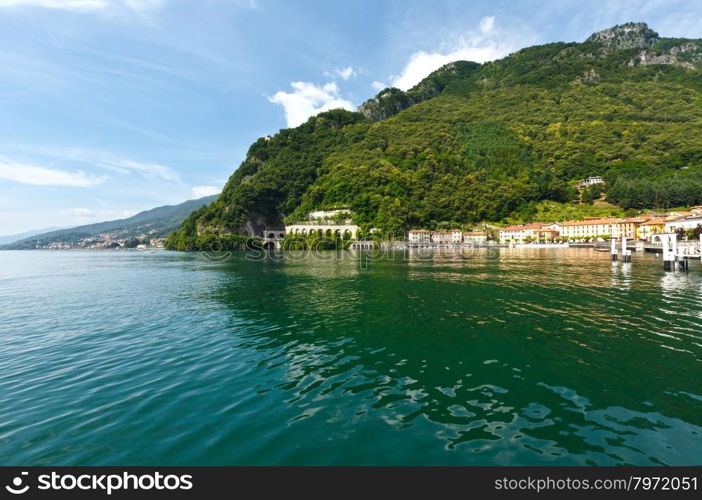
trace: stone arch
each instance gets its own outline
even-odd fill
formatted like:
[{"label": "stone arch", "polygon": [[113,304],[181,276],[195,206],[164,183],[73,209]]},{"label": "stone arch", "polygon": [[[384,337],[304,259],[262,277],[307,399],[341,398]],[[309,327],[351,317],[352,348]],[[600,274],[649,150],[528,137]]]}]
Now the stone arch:
[{"label": "stone arch", "polygon": [[271,239],[275,239],[275,233],[271,232],[269,234],[268,232],[267,238]]}]

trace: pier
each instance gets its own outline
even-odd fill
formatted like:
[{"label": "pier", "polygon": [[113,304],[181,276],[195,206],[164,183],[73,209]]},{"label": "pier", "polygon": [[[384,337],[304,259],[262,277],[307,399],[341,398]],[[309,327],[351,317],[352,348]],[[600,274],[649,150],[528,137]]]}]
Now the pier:
[{"label": "pier", "polygon": [[[651,243],[635,242],[633,245],[629,243],[627,238],[623,237],[619,239],[613,238],[609,240],[609,250],[612,263],[620,260],[624,263],[632,263],[632,251],[642,251],[660,253],[663,257],[663,266],[665,271],[687,271],[689,267],[689,261],[702,259],[702,234],[699,241],[694,240],[688,241],[678,241],[677,233],[660,233],[653,236]],[[594,249],[600,251],[606,251],[607,246],[595,244]]]},{"label": "pier", "polygon": [[689,268],[689,259],[700,259],[702,256],[702,234],[699,243],[694,241],[690,242],[678,242],[676,233],[660,233],[652,236],[652,242],[660,241],[663,258],[664,270],[669,271],[676,271],[674,270],[687,271]]}]

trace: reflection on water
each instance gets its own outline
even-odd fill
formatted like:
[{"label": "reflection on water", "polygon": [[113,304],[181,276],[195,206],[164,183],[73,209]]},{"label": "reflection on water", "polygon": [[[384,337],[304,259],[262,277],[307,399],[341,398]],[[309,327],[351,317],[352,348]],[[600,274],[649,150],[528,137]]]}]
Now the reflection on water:
[{"label": "reflection on water", "polygon": [[2,334],[10,346],[0,357],[0,402],[7,410],[0,418],[0,458],[4,463],[345,464],[698,464],[702,456],[702,366],[702,269],[693,265],[689,273],[664,273],[653,256],[635,255],[633,264],[611,264],[608,254],[579,249],[505,249],[421,258],[397,252],[392,260],[367,260],[367,269],[351,256],[321,261],[308,258],[250,263],[239,256],[228,262],[212,263],[192,255],[169,253],[154,254],[45,252],[0,254],[0,259],[13,259],[13,270],[0,275],[0,300],[9,305],[0,315],[9,330]]}]

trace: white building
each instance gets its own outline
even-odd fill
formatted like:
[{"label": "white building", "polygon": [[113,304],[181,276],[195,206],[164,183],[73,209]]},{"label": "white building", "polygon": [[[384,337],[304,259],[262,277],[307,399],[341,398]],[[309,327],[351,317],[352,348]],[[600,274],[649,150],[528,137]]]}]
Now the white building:
[{"label": "white building", "polygon": [[538,223],[525,224],[509,226],[499,229],[499,238],[501,243],[509,242],[522,243],[527,239],[538,239],[539,230],[545,225],[539,221]]},{"label": "white building", "polygon": [[584,239],[596,238],[600,236],[612,237],[614,230],[613,226],[617,223],[618,219],[614,218],[586,218],[581,221],[568,221],[559,223],[559,228],[560,236],[565,239],[573,239],[586,238]]},{"label": "white building", "polygon": [[596,184],[604,184],[604,179],[600,176],[591,176],[586,179],[580,182],[580,186],[584,188],[589,187]]},{"label": "white building", "polygon": [[681,229],[687,230],[696,228],[698,225],[702,225],[702,214],[694,214],[666,221],[665,226],[665,232],[675,232]]},{"label": "white building", "polygon": [[422,229],[415,229],[409,231],[408,235],[408,239],[411,244],[423,245],[427,245],[431,243],[431,234],[429,231]]},{"label": "white building", "polygon": [[483,231],[471,231],[463,233],[463,241],[466,243],[475,245],[484,244],[487,242],[487,233]]},{"label": "white building", "polygon": [[431,233],[431,239],[432,243],[440,245],[446,245],[452,243],[452,236],[450,232],[439,231],[435,231]]},{"label": "white building", "polygon": [[462,230],[458,229],[453,229],[451,232],[451,243],[459,245],[463,243],[463,234]]}]

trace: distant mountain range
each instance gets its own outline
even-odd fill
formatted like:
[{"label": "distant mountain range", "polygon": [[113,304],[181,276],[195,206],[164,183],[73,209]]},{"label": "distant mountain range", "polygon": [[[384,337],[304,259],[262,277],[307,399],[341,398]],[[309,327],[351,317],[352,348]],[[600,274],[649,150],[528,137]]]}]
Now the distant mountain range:
[{"label": "distant mountain range", "polygon": [[59,230],[65,228],[55,227],[49,227],[47,228],[27,231],[20,233],[12,235],[0,236],[0,245],[5,245],[9,244],[37,235],[50,232]]},{"label": "distant mountain range", "polygon": [[[1,248],[14,250],[25,249],[47,248],[54,244],[63,243],[69,246],[76,246],[87,239],[93,239],[98,242],[109,240],[113,241],[144,237],[155,239],[164,237],[176,230],[184,220],[194,211],[216,200],[218,194],[194,200],[190,200],[177,205],[163,206],[141,212],[129,218],[86,225],[65,229],[38,232],[34,231],[21,235],[3,237],[3,239],[14,239],[9,242],[0,241]],[[15,239],[18,236],[22,238]]]}]

